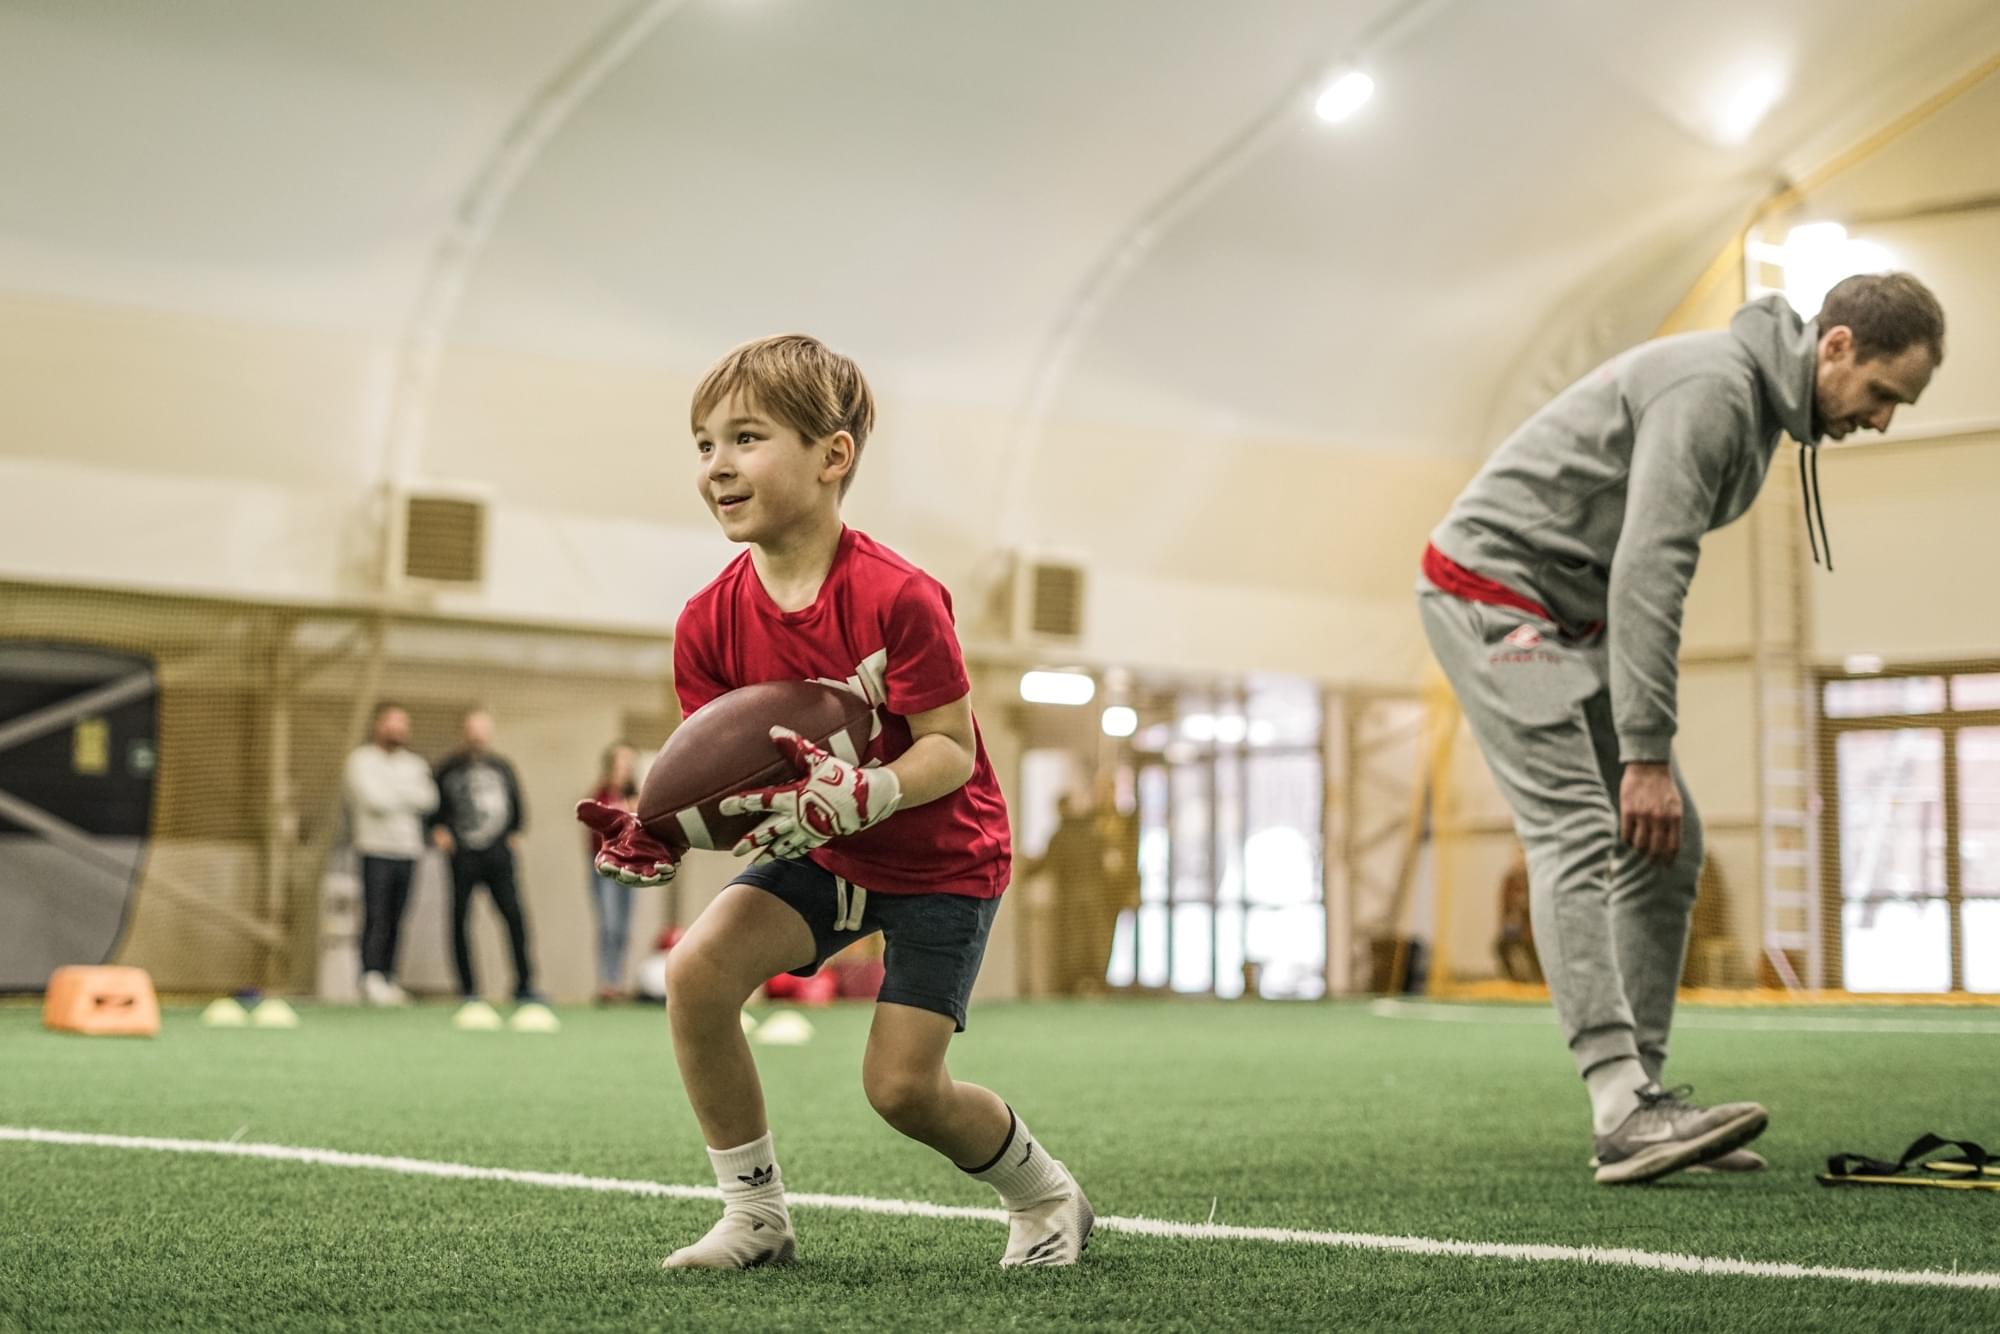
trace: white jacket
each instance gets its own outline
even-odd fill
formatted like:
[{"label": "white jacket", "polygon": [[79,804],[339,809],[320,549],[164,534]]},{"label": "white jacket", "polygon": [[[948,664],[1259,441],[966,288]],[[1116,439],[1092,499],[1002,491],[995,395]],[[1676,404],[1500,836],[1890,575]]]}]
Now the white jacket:
[{"label": "white jacket", "polygon": [[416,859],[424,850],[423,817],[437,808],[439,797],[428,762],[407,749],[387,752],[371,742],[352,751],[345,764],[344,789],[350,817],[353,845],[359,854],[376,857]]}]

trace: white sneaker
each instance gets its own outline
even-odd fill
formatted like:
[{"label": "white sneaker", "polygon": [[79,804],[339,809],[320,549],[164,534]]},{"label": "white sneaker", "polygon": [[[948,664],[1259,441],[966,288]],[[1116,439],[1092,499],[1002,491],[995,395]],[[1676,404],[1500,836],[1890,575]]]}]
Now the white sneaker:
[{"label": "white sneaker", "polygon": [[1008,1246],[1000,1264],[1004,1267],[1025,1266],[1066,1266],[1076,1264],[1087,1249],[1094,1222],[1094,1213],[1085,1195],[1066,1167],[1057,1162],[1066,1190],[1029,1207],[1010,1211]]},{"label": "white sneaker", "polygon": [[373,1006],[389,1006],[397,1003],[395,997],[399,989],[381,972],[369,971],[363,974],[361,980],[361,992],[364,1003]]},{"label": "white sneaker", "polygon": [[408,992],[392,979],[388,979],[387,983],[389,998],[387,1004],[397,1007],[409,1006],[412,999]]},{"label": "white sneaker", "polygon": [[787,1215],[780,1204],[775,1220],[765,1209],[744,1207],[730,1210],[701,1239],[668,1255],[662,1262],[662,1269],[706,1269],[737,1270],[792,1263],[797,1257],[796,1239]]}]

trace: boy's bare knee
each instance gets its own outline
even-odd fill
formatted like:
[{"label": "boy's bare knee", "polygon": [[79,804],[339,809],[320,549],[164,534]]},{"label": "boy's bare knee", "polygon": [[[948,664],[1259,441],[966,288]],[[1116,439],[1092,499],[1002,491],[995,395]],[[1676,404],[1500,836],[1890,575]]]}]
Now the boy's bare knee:
[{"label": "boy's bare knee", "polygon": [[941,1098],[940,1081],[929,1075],[905,1071],[886,1072],[868,1071],[864,1077],[864,1088],[871,1106],[891,1127],[909,1134],[931,1123]]},{"label": "boy's bare knee", "polygon": [[666,984],[668,1003],[686,1008],[708,1005],[740,1005],[748,995],[731,997],[734,988],[729,971],[704,950],[682,947],[671,950],[668,955]]}]

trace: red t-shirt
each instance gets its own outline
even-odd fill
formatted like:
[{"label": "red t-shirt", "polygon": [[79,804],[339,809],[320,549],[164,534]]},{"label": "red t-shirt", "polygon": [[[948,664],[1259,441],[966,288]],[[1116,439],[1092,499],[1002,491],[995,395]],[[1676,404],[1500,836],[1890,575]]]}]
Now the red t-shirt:
[{"label": "red t-shirt", "polygon": [[[913,739],[906,718],[962,699],[971,690],[955,630],[949,594],[935,579],[862,533],[846,528],[815,603],[798,611],[781,611],[763,586],[746,551],[689,601],[678,620],[674,644],[676,692],[685,717],[731,689],[773,680],[828,679],[859,688],[881,711],[883,727],[864,759],[889,763],[909,749]],[[980,898],[999,897],[1009,881],[1011,842],[1005,802],[975,721],[975,769],[967,784],[936,801],[899,810],[881,824],[808,853],[813,862],[871,892],[894,894],[948,893]]]}]

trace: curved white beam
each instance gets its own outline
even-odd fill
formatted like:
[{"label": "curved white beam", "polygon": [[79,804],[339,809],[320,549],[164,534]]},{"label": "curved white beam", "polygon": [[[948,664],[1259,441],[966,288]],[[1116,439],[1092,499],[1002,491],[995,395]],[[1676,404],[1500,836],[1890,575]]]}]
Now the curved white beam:
[{"label": "curved white beam", "polygon": [[[382,416],[380,481],[390,489],[413,479],[426,440],[437,374],[449,332],[470,275],[512,193],[568,117],[687,0],[635,0],[594,34],[540,85],[489,152],[463,192],[426,265],[419,292],[399,340],[388,401]],[[379,577],[386,581],[393,564],[396,526],[393,515],[386,515],[382,532],[383,561]]]}]

